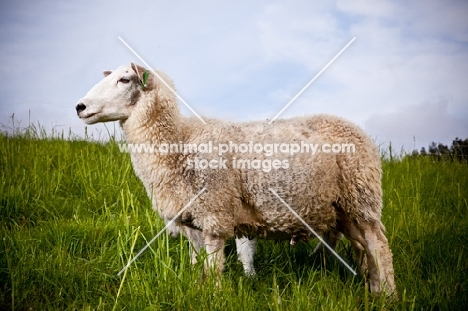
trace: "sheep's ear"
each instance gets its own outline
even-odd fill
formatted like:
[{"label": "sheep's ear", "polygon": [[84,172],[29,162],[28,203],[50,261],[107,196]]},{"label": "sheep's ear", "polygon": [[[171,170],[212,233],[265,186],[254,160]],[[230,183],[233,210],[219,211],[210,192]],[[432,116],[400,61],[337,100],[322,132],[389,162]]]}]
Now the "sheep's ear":
[{"label": "sheep's ear", "polygon": [[112,73],[112,71],[110,70],[104,70],[103,73],[104,77],[106,77]]},{"label": "sheep's ear", "polygon": [[150,71],[143,67],[133,63],[131,63],[131,67],[133,71],[137,74],[140,85],[142,86],[144,90],[149,90],[153,88],[154,86],[154,81],[153,76]]}]

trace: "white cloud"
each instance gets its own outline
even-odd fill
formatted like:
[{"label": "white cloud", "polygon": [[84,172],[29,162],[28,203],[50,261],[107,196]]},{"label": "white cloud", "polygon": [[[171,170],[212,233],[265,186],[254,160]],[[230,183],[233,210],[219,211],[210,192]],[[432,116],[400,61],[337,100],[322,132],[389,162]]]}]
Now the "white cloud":
[{"label": "white cloud", "polygon": [[376,138],[378,142],[385,142],[392,141],[393,144],[399,146],[405,146],[407,151],[412,148],[421,149],[421,147],[427,147],[432,141],[448,144],[456,137],[463,138],[468,138],[468,117],[453,115],[448,111],[450,100],[446,98],[435,98],[426,101],[418,105],[404,106],[391,113],[383,114],[373,114],[365,123],[365,127],[366,131]]},{"label": "white cloud", "polygon": [[[288,110],[285,115],[324,112],[338,114],[351,119],[363,125],[366,119],[376,113],[383,114],[393,112],[397,106],[413,106],[436,95],[453,98],[446,108],[450,111],[459,111],[468,101],[464,85],[468,77],[468,57],[466,47],[444,37],[429,36],[426,32],[418,33],[421,26],[428,23],[428,19],[421,21],[414,20],[414,16],[419,16],[419,6],[385,1],[376,3],[367,1],[337,2],[336,8],[339,12],[349,14],[349,21],[344,30],[340,14],[331,15],[326,27],[330,39],[325,42],[315,34],[320,33],[320,24],[307,23],[308,19],[314,20],[316,14],[322,17],[331,9],[323,8],[312,13],[303,8],[296,7],[294,13],[285,5],[265,12],[261,25],[264,45],[273,55],[276,61],[300,62],[308,71],[309,80],[324,66],[348,40],[354,36],[358,39],[336,61]],[[281,90],[271,90],[271,97],[279,99],[279,93],[285,104],[308,80],[304,79],[303,84],[295,87],[287,84]],[[457,27],[453,26],[451,36],[460,38],[466,33],[464,25]],[[428,4],[425,11],[436,14],[440,6]],[[287,12],[286,16],[294,16],[294,20],[289,23],[281,16],[281,12]],[[449,19],[451,15],[445,8],[440,18]],[[295,31],[295,25],[308,25],[299,31]],[[457,8],[452,6],[452,13],[458,17]],[[432,22],[432,27],[438,23]]]},{"label": "white cloud", "polygon": [[382,17],[393,17],[397,10],[396,5],[394,1],[382,0],[356,0],[352,1],[342,0],[337,0],[336,5],[337,9],[343,12],[360,16],[365,17],[381,18]]},{"label": "white cloud", "polygon": [[316,2],[312,3],[303,1],[298,4],[284,3],[271,5],[267,6],[259,16],[257,22],[259,34],[267,61],[288,62],[301,64],[313,69],[318,69],[325,59],[330,56],[330,52],[336,51],[337,43],[342,43],[345,32],[341,30],[336,16],[332,15],[330,11],[330,5]]},{"label": "white cloud", "polygon": [[464,0],[452,0],[448,1],[430,0],[425,1],[411,1],[410,6],[400,9],[399,14],[403,16],[410,23],[412,31],[411,34],[416,37],[423,36],[440,39],[445,42],[450,39],[465,43],[468,43],[468,22],[467,18],[468,10],[468,2]]}]

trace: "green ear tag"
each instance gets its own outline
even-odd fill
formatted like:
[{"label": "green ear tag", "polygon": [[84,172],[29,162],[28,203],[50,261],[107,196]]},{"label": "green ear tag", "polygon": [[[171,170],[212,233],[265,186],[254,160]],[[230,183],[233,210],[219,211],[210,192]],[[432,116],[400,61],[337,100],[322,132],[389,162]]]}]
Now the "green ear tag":
[{"label": "green ear tag", "polygon": [[142,83],[143,87],[146,87],[147,83],[147,82],[149,75],[148,71],[144,71],[143,76]]}]

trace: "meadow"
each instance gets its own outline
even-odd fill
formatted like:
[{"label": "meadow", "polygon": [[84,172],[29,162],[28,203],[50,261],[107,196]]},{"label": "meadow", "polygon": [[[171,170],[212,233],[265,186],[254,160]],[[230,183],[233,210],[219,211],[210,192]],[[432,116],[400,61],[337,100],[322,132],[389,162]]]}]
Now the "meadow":
[{"label": "meadow", "polygon": [[[436,161],[429,157],[386,157],[383,161],[383,181],[384,201],[383,220],[394,257],[395,278],[399,294],[399,301],[373,296],[367,290],[365,277],[355,277],[334,258],[325,256],[309,257],[317,241],[290,246],[287,242],[261,241],[254,260],[258,274],[254,279],[244,276],[242,266],[236,259],[234,240],[226,247],[227,263],[219,288],[212,279],[201,280],[201,264],[192,266],[189,261],[189,244],[185,238],[173,239],[163,234],[118,278],[117,273],[165,225],[154,212],[141,183],[134,175],[128,153],[120,153],[116,141],[98,142],[65,139],[59,135],[47,135],[32,127],[12,134],[0,133],[0,310],[466,310],[468,305],[468,165],[454,161]],[[346,261],[352,262],[352,250],[348,241],[343,240],[336,250]]]}]

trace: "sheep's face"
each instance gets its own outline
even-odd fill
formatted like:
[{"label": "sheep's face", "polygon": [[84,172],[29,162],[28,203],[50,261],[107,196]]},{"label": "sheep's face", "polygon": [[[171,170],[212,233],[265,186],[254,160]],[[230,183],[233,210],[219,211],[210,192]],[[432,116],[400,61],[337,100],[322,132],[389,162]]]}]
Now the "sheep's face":
[{"label": "sheep's face", "polygon": [[88,124],[111,121],[125,120],[129,117],[143,92],[149,90],[154,87],[154,82],[153,75],[143,67],[133,64],[129,66],[122,66],[113,71],[104,71],[104,79],[93,87],[76,105],[76,109],[78,117]]}]

